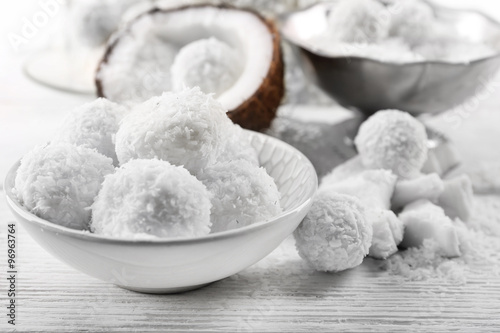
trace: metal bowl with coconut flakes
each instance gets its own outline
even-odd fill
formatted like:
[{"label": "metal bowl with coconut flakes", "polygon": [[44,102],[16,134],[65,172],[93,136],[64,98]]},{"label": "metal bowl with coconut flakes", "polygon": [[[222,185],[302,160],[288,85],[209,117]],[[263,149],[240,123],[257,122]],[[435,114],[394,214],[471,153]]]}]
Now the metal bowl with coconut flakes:
[{"label": "metal bowl with coconut flakes", "polygon": [[307,77],[342,105],[354,107],[367,114],[371,114],[382,109],[398,109],[407,111],[415,115],[425,113],[436,114],[455,107],[482,90],[497,71],[500,65],[500,24],[492,19],[476,11],[449,9],[430,4],[436,18],[454,29],[461,38],[475,42],[486,44],[494,50],[492,54],[469,61],[422,60],[396,61],[375,59],[369,55],[357,56],[334,54],[322,50],[315,45],[311,37],[322,33],[327,25],[326,21],[331,4],[320,3],[303,10],[293,12],[280,16],[281,31],[284,38],[294,46],[295,52]]}]

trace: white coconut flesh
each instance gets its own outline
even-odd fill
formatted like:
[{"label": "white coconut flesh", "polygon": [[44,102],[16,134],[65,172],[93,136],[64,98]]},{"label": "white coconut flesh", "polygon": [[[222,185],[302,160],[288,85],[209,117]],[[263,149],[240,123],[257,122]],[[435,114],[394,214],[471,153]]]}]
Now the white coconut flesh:
[{"label": "white coconut flesh", "polygon": [[[253,13],[237,9],[203,6],[163,12],[159,11],[148,13],[139,17],[122,31],[118,32],[110,41],[111,49],[98,71],[97,78],[101,85],[102,95],[113,101],[121,103],[137,103],[158,95],[165,91],[174,90],[172,75],[172,66],[176,61],[175,71],[185,73],[175,80],[175,85],[189,87],[190,84],[199,84],[202,90],[210,88],[217,91],[203,91],[207,93],[215,93],[218,101],[228,110],[235,109],[254,94],[263,82],[270,68],[273,55],[273,38],[266,24]],[[203,47],[192,47],[197,44],[210,43],[218,45],[211,51],[203,53]],[[200,72],[200,79],[193,76],[196,68],[205,68],[205,76]],[[189,61],[194,54],[197,59]],[[227,72],[222,73],[225,68]]]}]

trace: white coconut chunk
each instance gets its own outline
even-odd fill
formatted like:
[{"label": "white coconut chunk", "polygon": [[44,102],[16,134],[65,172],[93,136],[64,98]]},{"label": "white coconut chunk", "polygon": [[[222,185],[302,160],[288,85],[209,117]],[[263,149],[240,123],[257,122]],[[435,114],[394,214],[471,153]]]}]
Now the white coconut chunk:
[{"label": "white coconut chunk", "polygon": [[471,215],[473,206],[473,192],[471,180],[468,176],[463,174],[457,177],[444,181],[444,190],[439,197],[438,203],[444,210],[447,216],[451,218],[458,218],[463,221],[468,221]]},{"label": "white coconut chunk", "polygon": [[367,170],[362,163],[360,156],[358,154],[352,158],[337,166],[329,173],[322,178],[322,184],[333,183],[337,182],[342,181],[350,177],[355,176],[364,171]]},{"label": "white coconut chunk", "polygon": [[107,59],[102,63],[97,75],[102,90],[102,94],[111,100],[124,103],[144,101],[165,91],[171,90],[171,69],[174,59],[180,48],[198,40],[213,37],[238,51],[242,62],[241,73],[229,89],[220,93],[217,99],[228,110],[235,109],[256,92],[266,77],[271,66],[273,53],[273,37],[264,21],[252,13],[246,11],[207,6],[197,6],[175,11],[159,11],[140,16],[123,30],[116,33],[110,44],[111,48]]},{"label": "white coconut chunk", "polygon": [[443,171],[441,168],[440,163],[432,149],[430,151],[429,149],[427,159],[424,164],[421,170],[422,173],[427,174],[435,173],[439,175],[443,175]]},{"label": "white coconut chunk", "polygon": [[388,209],[390,208],[390,200],[392,196],[397,177],[390,170],[366,170],[357,175],[340,182],[322,182],[321,188],[330,191],[336,192],[353,196],[357,198],[366,206],[371,208]]},{"label": "white coconut chunk", "polygon": [[431,174],[425,175],[409,180],[403,179],[398,180],[395,186],[394,194],[391,200],[392,208],[394,209],[398,209],[407,205],[412,202],[422,199],[426,199],[432,201],[436,201],[444,190],[444,185],[442,179],[435,173]]},{"label": "white coconut chunk", "polygon": [[436,173],[442,175],[449,171],[460,163],[461,160],[455,146],[450,142],[443,142],[431,149],[429,149],[427,159],[421,171],[424,173]]},{"label": "white coconut chunk", "polygon": [[413,247],[418,247],[422,245],[425,239],[431,239],[436,242],[443,256],[450,257],[456,257],[461,255],[458,235],[451,219],[446,216],[442,208],[435,205],[427,200],[420,200],[407,206],[399,216],[399,219],[403,222],[405,227],[404,236],[401,246],[406,248]]},{"label": "white coconut chunk", "polygon": [[450,142],[443,142],[431,150],[434,154],[444,174],[445,173],[459,164],[461,160],[458,152],[455,146]]},{"label": "white coconut chunk", "polygon": [[367,211],[367,220],[372,222],[373,228],[373,237],[371,246],[369,250],[369,256],[379,259],[385,259],[398,251],[398,246],[403,239],[404,225],[391,210],[369,209]]}]

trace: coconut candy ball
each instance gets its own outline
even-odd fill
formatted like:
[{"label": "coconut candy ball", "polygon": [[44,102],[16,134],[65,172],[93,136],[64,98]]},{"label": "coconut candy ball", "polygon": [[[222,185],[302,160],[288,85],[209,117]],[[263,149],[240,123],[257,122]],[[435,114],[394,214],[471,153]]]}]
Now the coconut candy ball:
[{"label": "coconut candy ball", "polygon": [[176,93],[168,92],[153,98],[138,106],[124,118],[116,135],[116,150],[119,162],[123,165],[132,159],[147,159],[156,158],[164,160],[176,165],[182,165],[195,175],[206,165],[215,163],[224,150],[228,135],[233,129],[233,125],[222,105],[211,96],[203,93],[198,87]]},{"label": "coconut candy ball", "polygon": [[139,238],[166,237],[170,238],[203,236],[210,232],[210,212],[211,206],[208,192],[203,184],[182,167],[172,165],[168,162],[154,159],[149,160],[137,159],[129,162],[121,167],[113,174],[105,178],[102,188],[92,206],[92,216],[91,229],[97,234],[108,236],[126,238]]},{"label": "coconut candy ball", "polygon": [[342,42],[351,43],[375,43],[387,37],[390,23],[385,7],[379,2],[375,0],[342,0],[333,6],[328,17],[329,33],[332,38]]},{"label": "coconut candy ball", "polygon": [[186,87],[193,87],[198,86],[204,93],[213,93],[216,98],[222,93],[230,88],[237,80],[242,70],[241,57],[239,57],[237,51],[225,43],[213,37],[206,39],[201,39],[190,43],[181,48],[174,60],[171,68],[172,84],[174,90],[181,90]]},{"label": "coconut candy ball", "polygon": [[272,177],[268,175],[265,169],[257,166],[245,160],[236,160],[225,163],[218,163],[208,166],[198,177],[205,184],[211,195],[212,209],[212,233],[239,228],[270,219],[282,212],[280,204],[281,195]]},{"label": "coconut candy ball", "polygon": [[420,170],[424,164],[427,157],[427,135],[424,125],[409,114],[398,110],[384,110],[376,113],[366,120],[361,126],[355,139],[355,143],[361,159],[364,166],[371,169],[385,169],[390,170],[396,175],[403,178],[413,178],[419,175]]},{"label": "coconut candy ball", "polygon": [[366,219],[364,207],[358,199],[352,196],[341,194],[326,190],[320,190],[317,195],[308,214],[294,232],[298,253],[304,259],[315,269],[319,271],[337,272],[358,266],[368,253],[372,240],[372,226]]},{"label": "coconut candy ball", "polygon": [[229,134],[224,151],[220,157],[218,161],[224,161],[228,162],[238,160],[244,160],[257,167],[259,166],[259,161],[257,152],[254,148],[251,143],[251,137],[238,125],[234,125],[232,130]]},{"label": "coconut candy ball", "polygon": [[433,24],[435,20],[432,8],[426,3],[420,0],[400,0],[394,2],[389,8],[391,15],[389,35],[395,37],[400,37],[411,46],[415,46],[426,42],[432,30]]},{"label": "coconut candy ball", "polygon": [[89,208],[93,202],[100,189],[105,176],[114,172],[112,160],[92,149],[65,143],[53,143],[46,146],[38,146],[23,157],[15,179],[15,191],[19,200],[29,211],[42,218],[59,225],[74,229],[83,230],[88,228],[91,212]]},{"label": "coconut candy ball", "polygon": [[114,164],[118,166],[118,160],[115,151],[114,139],[119,127],[119,123],[127,111],[126,108],[103,98],[99,98],[94,101],[77,108],[68,115],[52,140],[54,142],[64,142],[95,149],[100,153],[113,159]]}]

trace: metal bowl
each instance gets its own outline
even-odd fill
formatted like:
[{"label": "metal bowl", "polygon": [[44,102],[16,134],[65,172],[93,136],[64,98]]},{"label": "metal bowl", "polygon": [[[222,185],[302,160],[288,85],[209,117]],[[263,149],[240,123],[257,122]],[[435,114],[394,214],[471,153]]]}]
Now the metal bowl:
[{"label": "metal bowl", "polygon": [[456,107],[482,90],[500,67],[500,24],[479,12],[444,8],[431,4],[437,19],[455,27],[461,37],[467,40],[486,43],[497,51],[494,55],[464,63],[454,63],[442,61],[418,61],[406,63],[396,63],[355,56],[332,56],[320,51],[305,38],[308,34],[315,33],[326,26],[327,13],[333,4],[321,3],[306,9],[286,14],[280,17],[282,36],[293,45],[307,77],[342,105],[357,108],[365,114],[371,114],[379,110],[392,108],[407,111],[413,114],[429,113],[434,114]]}]

